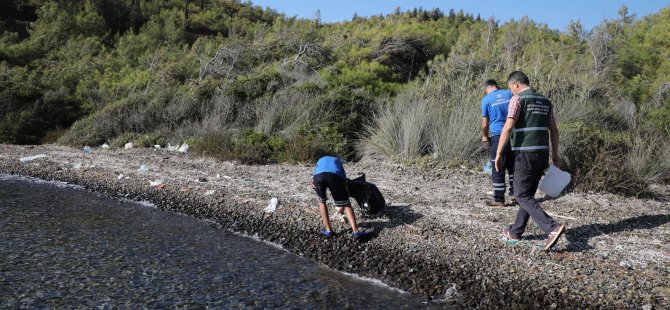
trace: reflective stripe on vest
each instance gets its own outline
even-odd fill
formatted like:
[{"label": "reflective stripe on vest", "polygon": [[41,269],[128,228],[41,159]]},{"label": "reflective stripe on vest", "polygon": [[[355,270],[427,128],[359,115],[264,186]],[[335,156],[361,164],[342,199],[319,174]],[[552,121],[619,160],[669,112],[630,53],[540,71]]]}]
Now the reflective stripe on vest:
[{"label": "reflective stripe on vest", "polygon": [[540,150],[548,150],[549,148],[549,146],[529,146],[523,147],[523,146],[521,147],[512,147],[512,150],[515,151],[523,151]]},{"label": "reflective stripe on vest", "polygon": [[525,127],[527,128],[522,128],[514,129],[514,132],[518,132],[533,131],[540,131],[547,130],[548,132],[549,128],[547,127]]}]

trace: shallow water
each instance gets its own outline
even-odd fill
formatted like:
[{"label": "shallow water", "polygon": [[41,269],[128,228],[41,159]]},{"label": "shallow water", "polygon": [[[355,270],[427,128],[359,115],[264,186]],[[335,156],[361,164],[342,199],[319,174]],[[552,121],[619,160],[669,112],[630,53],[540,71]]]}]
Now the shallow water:
[{"label": "shallow water", "polygon": [[17,180],[0,179],[0,308],[92,308],[142,307],[155,308],[175,307],[194,308],[283,308],[310,309],[333,308],[413,308],[439,305],[424,303],[417,297],[334,271],[265,243],[223,231],[210,224],[185,216],[165,212],[149,207],[102,197],[81,190]]}]

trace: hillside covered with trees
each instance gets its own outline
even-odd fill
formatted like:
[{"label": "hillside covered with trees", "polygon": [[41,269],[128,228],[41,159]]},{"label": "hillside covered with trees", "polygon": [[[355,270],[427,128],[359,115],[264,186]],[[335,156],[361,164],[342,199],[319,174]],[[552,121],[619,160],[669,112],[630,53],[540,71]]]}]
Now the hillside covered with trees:
[{"label": "hillside covered with trees", "polygon": [[520,69],[529,74],[534,87],[553,100],[562,136],[562,150],[579,189],[643,194],[648,184],[670,181],[670,59],[670,8],[639,19],[622,7],[616,20],[607,20],[589,31],[577,22],[560,32],[528,18],[506,22],[459,12],[420,8],[335,23],[321,23],[318,11],[312,19],[298,19],[236,0],[88,0],[82,1],[10,0],[0,3],[0,143],[30,144],[55,142],[75,146],[109,144],[120,146],[130,141],[143,146],[189,143],[194,153],[250,163],[286,161],[310,161],[323,154],[334,153],[352,158],[372,154],[405,161],[424,161],[479,165],[486,153],[479,139],[479,103],[484,79],[495,78],[503,82],[509,72]]}]

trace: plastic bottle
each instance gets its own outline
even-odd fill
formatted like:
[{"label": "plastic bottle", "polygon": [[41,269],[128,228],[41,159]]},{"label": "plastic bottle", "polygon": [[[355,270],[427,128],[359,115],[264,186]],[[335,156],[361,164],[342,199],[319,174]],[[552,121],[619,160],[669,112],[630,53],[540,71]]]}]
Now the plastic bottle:
[{"label": "plastic bottle", "polygon": [[483,172],[488,174],[492,173],[492,164],[490,160],[489,159],[485,165],[484,164]]}]

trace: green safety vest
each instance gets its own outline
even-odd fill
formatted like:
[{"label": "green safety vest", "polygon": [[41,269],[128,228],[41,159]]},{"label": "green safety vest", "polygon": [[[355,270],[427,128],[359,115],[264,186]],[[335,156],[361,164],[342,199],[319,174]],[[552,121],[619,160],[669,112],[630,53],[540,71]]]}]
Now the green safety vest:
[{"label": "green safety vest", "polygon": [[552,105],[549,99],[533,90],[529,89],[518,94],[520,98],[520,102],[522,109],[521,114],[516,121],[511,140],[512,151],[530,152],[545,151],[549,151],[549,126],[551,118],[552,109]]}]

